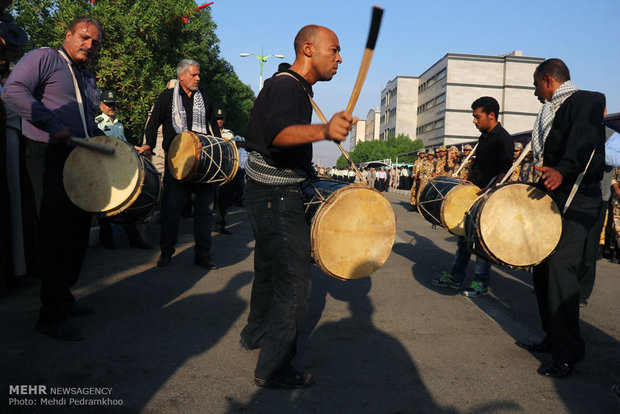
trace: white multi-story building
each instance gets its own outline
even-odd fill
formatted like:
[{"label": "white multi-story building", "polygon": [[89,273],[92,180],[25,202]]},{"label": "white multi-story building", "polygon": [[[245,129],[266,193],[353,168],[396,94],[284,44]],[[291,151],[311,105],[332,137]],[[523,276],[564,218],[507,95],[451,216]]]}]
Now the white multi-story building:
[{"label": "white multi-story building", "polygon": [[541,105],[534,95],[533,74],[536,67],[545,58],[523,57],[520,51],[515,51],[507,55],[497,56],[472,55],[448,53],[418,77],[398,76],[387,84],[381,94],[380,123],[378,140],[405,133],[412,139],[422,139],[425,146],[442,144],[449,145],[475,140],[479,137],[480,133],[473,125],[471,103],[480,96],[490,96],[496,98],[500,105],[499,120],[509,133],[515,133],[530,130]]},{"label": "white multi-story building", "polygon": [[352,128],[349,134],[349,151],[353,151],[358,143],[365,141],[366,131],[366,120],[359,120]]}]

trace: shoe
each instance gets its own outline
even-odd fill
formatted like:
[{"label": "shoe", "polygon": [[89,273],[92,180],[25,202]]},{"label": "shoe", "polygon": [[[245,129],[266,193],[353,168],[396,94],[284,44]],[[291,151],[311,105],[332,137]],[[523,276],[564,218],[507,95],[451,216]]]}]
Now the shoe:
[{"label": "shoe", "polygon": [[101,246],[107,249],[113,249],[111,250],[117,249],[117,247],[113,241],[114,240],[101,240],[100,242]]},{"label": "shoe", "polygon": [[130,241],[129,246],[133,248],[141,249],[146,250],[151,250],[152,246],[144,240],[143,239],[139,239],[134,241]]},{"label": "shoe", "polygon": [[465,296],[468,297],[479,297],[488,294],[488,290],[485,284],[481,282],[473,281],[470,286],[470,287],[460,293]]},{"label": "shoe", "polygon": [[441,277],[432,279],[431,283],[435,286],[442,287],[446,287],[454,289],[461,289],[461,283],[454,280],[449,272],[443,271],[440,276]]},{"label": "shoe", "polygon": [[588,304],[588,303],[587,299],[580,299],[579,306],[582,307],[582,308],[587,306]]},{"label": "shoe", "polygon": [[80,341],[84,339],[84,337],[80,330],[74,327],[67,319],[53,320],[47,321],[39,319],[36,325],[36,330],[46,335],[55,339],[67,341]]},{"label": "shoe", "polygon": [[161,254],[157,262],[157,266],[160,267],[164,267],[170,264],[171,260],[171,256],[169,255],[167,255]]},{"label": "shoe", "polygon": [[218,269],[218,266],[208,257],[195,257],[195,259],[194,264],[198,266],[202,267],[208,270],[214,270]]},{"label": "shoe", "polygon": [[575,364],[553,362],[551,365],[544,365],[540,367],[537,371],[540,375],[553,378],[560,378],[569,376],[572,372]]},{"label": "shoe", "polygon": [[515,344],[520,347],[530,352],[541,353],[551,353],[551,348],[548,337],[545,337],[541,342],[535,343],[516,342]]},{"label": "shoe", "polygon": [[96,314],[95,310],[91,308],[80,305],[74,302],[66,308],[66,314],[67,316],[76,317],[81,317],[92,316]]},{"label": "shoe", "polygon": [[227,235],[231,235],[233,233],[225,228],[220,228],[218,232],[221,234]]},{"label": "shoe", "polygon": [[261,379],[255,376],[254,381],[256,385],[261,387],[278,388],[293,389],[306,387],[312,385],[314,382],[314,378],[311,374],[307,373],[303,373],[295,372],[295,374],[289,378],[275,379]]},{"label": "shoe", "polygon": [[240,346],[245,350],[253,350],[260,349],[261,346],[259,345],[253,345],[255,346],[249,345],[242,337],[240,340]]}]

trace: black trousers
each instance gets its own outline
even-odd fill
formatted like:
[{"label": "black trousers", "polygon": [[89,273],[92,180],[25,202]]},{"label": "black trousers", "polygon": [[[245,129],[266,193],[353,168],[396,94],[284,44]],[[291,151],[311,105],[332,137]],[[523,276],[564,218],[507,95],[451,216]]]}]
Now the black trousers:
[{"label": "black trousers", "polygon": [[160,242],[161,254],[170,256],[174,253],[178,235],[178,229],[180,218],[186,203],[187,195],[193,192],[195,196],[194,205],[194,225],[195,257],[209,257],[211,249],[212,207],[214,188],[213,184],[204,184],[179,181],[169,173],[167,157],[163,181],[163,191],[161,209],[161,227]]},{"label": "black trousers", "polygon": [[291,362],[296,353],[298,333],[307,311],[311,286],[311,276],[310,269],[311,261],[309,228],[305,218],[301,187],[297,185],[283,186],[269,186],[258,184],[246,179],[245,192],[245,202],[256,241],[254,262],[255,274],[252,289],[250,308],[247,325],[240,334],[246,344],[253,346],[260,344],[261,350],[255,371],[256,376],[263,379],[274,378],[290,370]]},{"label": "black trousers", "polygon": [[580,300],[587,300],[590,296],[592,292],[595,280],[596,272],[596,267],[600,238],[604,224],[608,203],[602,200],[601,201],[598,214],[594,225],[589,232],[585,242],[585,247],[583,260],[583,264],[578,277],[581,286],[580,295]]},{"label": "black trousers", "polygon": [[42,304],[39,317],[43,320],[61,319],[65,317],[66,310],[75,300],[70,291],[71,287],[77,282],[88,245],[90,230],[91,217],[76,207],[69,199],[64,189],[63,180],[63,170],[66,160],[73,148],[49,143],[46,150],[45,160],[46,166],[43,178],[43,192],[40,215],[41,265],[41,287],[40,296]]},{"label": "black trousers", "polygon": [[579,303],[581,287],[578,278],[582,266],[587,236],[594,224],[598,215],[601,200],[600,185],[598,185],[598,194],[592,184],[591,189],[584,194],[577,194],[563,219],[563,228],[561,237],[555,252],[546,260],[539,265],[534,267],[533,276],[542,327],[549,337],[554,361],[562,363],[578,363],[585,357],[585,343],[580,333],[579,318]]}]

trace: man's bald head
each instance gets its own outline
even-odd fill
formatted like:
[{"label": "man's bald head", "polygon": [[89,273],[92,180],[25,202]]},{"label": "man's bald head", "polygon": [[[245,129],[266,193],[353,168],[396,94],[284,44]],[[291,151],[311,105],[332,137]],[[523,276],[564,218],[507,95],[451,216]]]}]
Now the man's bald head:
[{"label": "man's bald head", "polygon": [[301,53],[303,46],[305,42],[316,43],[318,34],[323,31],[332,32],[331,30],[323,26],[315,25],[306,25],[298,32],[294,40],[294,49],[296,54]]}]

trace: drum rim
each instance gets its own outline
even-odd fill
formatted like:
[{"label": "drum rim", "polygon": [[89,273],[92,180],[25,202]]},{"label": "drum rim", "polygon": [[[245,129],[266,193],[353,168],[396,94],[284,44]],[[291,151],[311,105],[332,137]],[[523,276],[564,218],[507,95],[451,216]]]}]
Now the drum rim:
[{"label": "drum rim", "polygon": [[324,209],[324,207],[332,205],[339,194],[356,189],[364,189],[371,190],[381,196],[388,204],[391,207],[390,203],[381,192],[369,185],[361,183],[349,184],[342,183],[345,185],[328,196],[322,204],[317,209],[312,219],[310,227],[311,253],[316,265],[325,273],[330,276],[343,281],[354,280],[369,276],[381,267],[389,257],[394,244],[396,232],[396,218],[392,207],[390,210],[392,214],[394,227],[392,231],[392,242],[388,253],[383,261],[370,274],[356,278],[347,278],[334,274],[331,270],[326,267],[324,260],[322,260],[318,251],[313,244],[311,240],[318,240],[318,222],[320,222],[320,217],[323,217],[329,209]]},{"label": "drum rim", "polygon": [[554,246],[546,256],[537,262],[521,265],[510,264],[499,258],[496,254],[492,253],[487,244],[481,236],[479,227],[478,225],[474,226],[475,231],[478,244],[482,247],[484,254],[493,261],[505,267],[516,269],[526,269],[533,266],[537,266],[551,256],[556,249],[561,237],[563,225],[563,218],[557,205],[549,193],[537,187],[533,183],[517,182],[508,182],[494,188],[490,191],[482,195],[472,204],[472,208],[480,201],[480,205],[476,212],[476,223],[480,222],[480,216],[484,206],[492,194],[502,190],[502,189],[512,185],[517,185],[531,187],[543,193],[545,197],[549,197],[551,202],[558,214],[560,219],[560,233]]},{"label": "drum rim", "polygon": [[[196,174],[200,158],[202,147],[202,143],[198,137],[197,134],[192,131],[182,131],[174,137],[170,144],[168,152],[168,157],[167,166],[171,174],[171,176],[179,181],[190,181]],[[174,143],[179,142],[183,139],[183,136],[189,136],[192,141],[194,149],[193,163],[191,168],[188,174],[184,177],[180,177],[172,172],[176,170],[176,168],[172,162],[172,158],[174,158],[170,156],[170,148],[174,145],[180,148],[180,145]]]},{"label": "drum rim", "polygon": [[[137,161],[138,165],[138,176],[134,188],[128,197],[127,197],[115,207],[101,211],[93,211],[87,210],[75,203],[69,195],[72,191],[67,191],[65,184],[65,169],[72,158],[77,157],[80,152],[85,151],[91,151],[91,150],[78,147],[73,149],[67,158],[63,167],[63,188],[65,188],[65,192],[73,205],[86,213],[104,217],[109,217],[117,214],[125,210],[136,198],[136,191],[142,187],[144,179],[144,169],[139,167],[143,164],[140,156],[134,148],[128,143],[113,136],[103,135],[89,138],[89,141],[106,145],[107,144],[114,145],[117,151],[122,145],[126,145],[130,152]],[[129,203],[128,205],[128,200],[133,200]]]},{"label": "drum rim", "polygon": [[[194,143],[195,153],[194,163],[190,173],[184,178],[177,180],[201,184],[217,184],[221,186],[233,180],[239,168],[239,155],[238,150],[233,140],[228,139],[207,134],[202,134],[191,131],[184,131],[191,134]],[[221,143],[225,144],[232,148],[233,164],[230,174],[226,174],[226,178],[223,180],[210,180],[206,181],[198,180],[196,178],[198,168],[202,154],[203,148],[202,142],[199,137],[200,136],[212,137],[222,139]],[[171,163],[171,159],[169,158],[168,162]],[[200,143],[200,147],[196,146]]]},{"label": "drum rim", "polygon": [[[444,218],[444,211],[446,204],[445,202],[441,204],[440,215],[440,219],[442,227],[447,231],[452,234],[458,236],[465,236],[465,221],[463,221],[463,234],[457,233],[452,231],[448,228]],[[474,186],[479,192],[480,188],[474,184],[468,181],[462,181],[448,191],[444,197],[444,200],[449,198],[449,196],[452,192],[457,190],[461,186]],[[481,196],[478,196],[467,209],[465,215],[473,205]]]},{"label": "drum rim", "polygon": [[145,165],[143,157],[139,155],[135,149],[131,148],[138,161],[138,180],[135,187],[130,195],[124,202],[120,204],[115,208],[97,213],[98,216],[105,217],[110,217],[115,216],[121,213],[129,208],[139,197],[142,192],[142,187],[143,187],[146,174],[145,169]]}]

